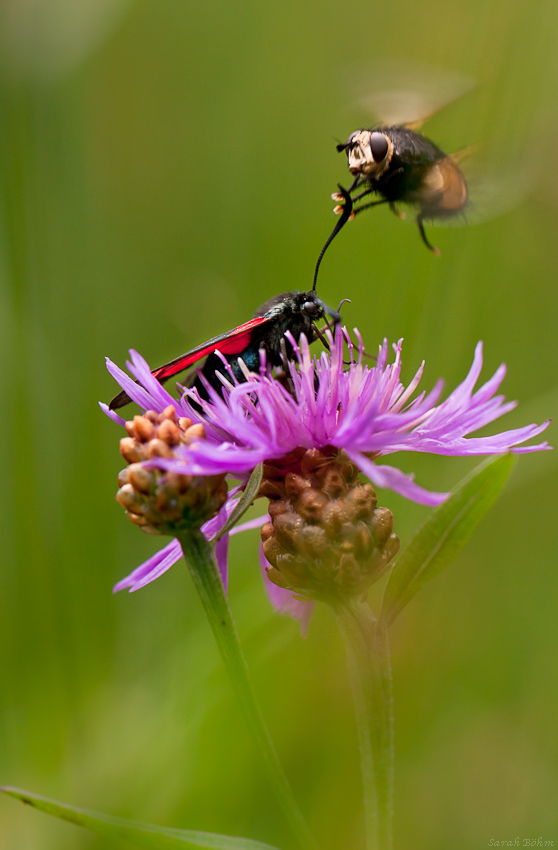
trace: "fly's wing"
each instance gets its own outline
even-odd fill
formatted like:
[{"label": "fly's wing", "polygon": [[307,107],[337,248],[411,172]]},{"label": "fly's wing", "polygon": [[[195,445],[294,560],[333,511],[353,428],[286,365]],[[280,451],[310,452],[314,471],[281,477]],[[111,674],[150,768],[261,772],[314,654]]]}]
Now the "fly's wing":
[{"label": "fly's wing", "polygon": [[475,84],[472,78],[461,74],[434,67],[383,61],[351,69],[349,86],[353,94],[352,99],[364,120],[364,126],[371,121],[385,125],[402,125],[417,131],[425,121],[445,106],[463,96],[473,88]]},{"label": "fly's wing", "polygon": [[[250,341],[253,330],[257,327],[269,321],[271,317],[261,316],[252,319],[234,329],[216,337],[191,350],[158,368],[152,371],[152,375],[161,383],[187,369],[211,353],[218,351],[225,355],[241,354]],[[122,391],[110,401],[109,409],[116,410],[128,404],[131,400],[125,391]]]}]

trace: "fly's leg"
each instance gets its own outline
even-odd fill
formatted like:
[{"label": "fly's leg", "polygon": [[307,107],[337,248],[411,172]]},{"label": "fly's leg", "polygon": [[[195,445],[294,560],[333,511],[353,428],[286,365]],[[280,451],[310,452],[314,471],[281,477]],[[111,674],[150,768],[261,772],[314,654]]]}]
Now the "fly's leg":
[{"label": "fly's leg", "polygon": [[[375,189],[377,188],[369,187],[358,195],[351,198],[353,203],[354,203],[374,192],[378,190]],[[339,202],[345,200],[341,192],[336,192],[331,195],[332,199]],[[340,214],[343,208],[340,204],[334,210],[335,214]],[[350,190],[347,190],[349,193],[350,195]]]},{"label": "fly's leg", "polygon": [[[346,191],[349,195],[364,182],[361,175],[357,175],[354,179],[351,185]],[[331,194],[331,199],[338,202],[342,202],[346,199],[342,192],[335,192]]]},{"label": "fly's leg", "polygon": [[357,196],[352,198],[353,202],[353,203],[359,200],[377,190],[371,187],[366,190],[362,192],[358,195]]},{"label": "fly's leg", "polygon": [[422,215],[418,214],[416,217],[416,221],[419,231],[421,238],[423,242],[429,250],[437,256],[442,255],[439,249],[431,244],[428,239],[425,233]]},{"label": "fly's leg", "polygon": [[[376,191],[376,190],[372,188],[368,188],[352,199],[353,204],[358,201]],[[334,209],[334,214],[339,215],[343,212],[345,208],[343,204],[338,204]],[[339,193],[335,193],[331,198],[340,200],[344,197]],[[355,210],[352,214],[351,218],[353,218],[357,211]],[[379,202],[374,203],[383,203],[384,201]],[[361,207],[362,210],[366,207]],[[370,207],[370,204],[366,205]]]},{"label": "fly's leg", "polygon": [[368,203],[362,206],[357,210],[352,211],[354,216],[360,213],[364,210],[382,204],[389,203],[387,199],[381,199],[383,200],[373,201]]},{"label": "fly's leg", "polygon": [[405,220],[406,218],[406,214],[404,211],[398,210],[395,206],[394,202],[389,202],[389,207],[392,213],[397,216],[400,220]]},{"label": "fly's leg", "polygon": [[[396,169],[383,179],[381,191],[377,186],[371,186],[357,196],[352,198],[353,203],[374,192],[383,192],[383,188],[392,178],[401,174],[405,171],[402,167]],[[368,208],[384,203],[389,203],[390,210],[401,219],[405,219],[405,213],[398,211],[395,207],[393,201],[384,198],[380,200],[371,202],[361,206],[358,210],[354,210],[354,215]],[[351,186],[350,191],[358,186],[358,181]],[[334,210],[338,213],[341,211],[339,207]]]}]

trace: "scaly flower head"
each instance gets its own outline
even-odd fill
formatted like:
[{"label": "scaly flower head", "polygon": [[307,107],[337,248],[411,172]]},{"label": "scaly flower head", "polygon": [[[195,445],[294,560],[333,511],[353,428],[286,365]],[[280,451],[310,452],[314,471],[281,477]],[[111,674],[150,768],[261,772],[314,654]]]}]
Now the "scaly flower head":
[{"label": "scaly flower head", "polygon": [[269,564],[266,576],[275,584],[285,589],[293,589],[303,598],[334,602],[341,596],[362,596],[370,584],[382,576],[399,548],[399,540],[393,532],[393,514],[386,508],[378,507],[375,492],[371,484],[360,482],[356,465],[341,456],[336,449],[326,450],[301,450],[278,463],[265,465],[262,492],[270,497],[269,520],[262,529],[263,553]]},{"label": "scaly flower head", "polygon": [[[120,440],[121,453],[129,465],[121,471],[118,478],[119,488],[115,498],[125,509],[130,520],[145,532],[157,534],[173,534],[180,529],[197,529],[217,515],[227,499],[227,487],[224,474],[212,476],[195,476],[173,472],[159,467],[158,460],[162,458],[173,458],[176,446],[205,439],[205,430],[202,423],[193,424],[190,419],[182,417],[177,421],[174,405],[169,405],[161,414],[149,409],[144,416],[135,416],[133,420],[125,423],[128,436]],[[142,462],[151,461],[149,468]]]}]

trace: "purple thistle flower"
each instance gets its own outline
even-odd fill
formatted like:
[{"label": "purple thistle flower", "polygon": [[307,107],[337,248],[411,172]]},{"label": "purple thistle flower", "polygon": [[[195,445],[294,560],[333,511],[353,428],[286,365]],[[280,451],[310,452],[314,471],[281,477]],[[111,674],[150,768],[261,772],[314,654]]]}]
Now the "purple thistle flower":
[{"label": "purple thistle flower", "polygon": [[[482,365],[482,342],[477,344],[471,369],[463,382],[440,404],[443,382],[439,380],[431,391],[412,398],[421,380],[424,362],[406,388],[400,381],[402,340],[394,348],[394,362],[389,364],[387,340],[380,347],[375,367],[363,364],[364,347],[357,331],[357,352],[348,333],[338,329],[334,338],[329,333],[330,351],[312,358],[306,338],[302,336],[299,344],[287,333],[297,359],[286,365],[291,388],[269,374],[263,357],[259,375],[245,371],[245,382],[239,384],[231,374],[221,396],[207,384],[208,400],[201,399],[196,390],[186,389],[180,401],[173,398],[151,374],[148,364],[133,350],[128,368],[138,384],[108,360],[108,369],[125,391],[140,407],[160,412],[172,403],[178,414],[204,424],[208,439],[178,447],[172,459],[157,458],[157,466],[179,474],[210,475],[229,473],[244,480],[259,462],[278,460],[294,450],[331,447],[341,450],[377,487],[391,489],[414,502],[434,506],[444,501],[448,494],[428,491],[395,467],[378,461],[386,455],[407,451],[458,456],[529,452],[549,448],[546,442],[528,446],[520,445],[540,434],[550,424],[530,425],[484,437],[468,437],[515,407],[516,402],[504,402],[503,395],[495,395],[507,371],[504,364],[475,392]],[[158,577],[181,556],[180,545],[174,540],[114,588],[138,589]],[[273,605],[302,619],[307,618],[310,603],[296,602],[288,592],[274,586],[269,592]],[[233,492],[220,514],[202,528],[210,540],[223,526],[239,494]],[[222,576],[226,582],[226,544],[221,539],[217,553]],[[345,342],[350,351],[350,365],[346,368],[343,362]],[[112,419],[124,425],[124,419],[100,405]],[[303,609],[297,610],[283,598],[286,594]],[[203,414],[190,405],[190,398],[198,404]]]}]

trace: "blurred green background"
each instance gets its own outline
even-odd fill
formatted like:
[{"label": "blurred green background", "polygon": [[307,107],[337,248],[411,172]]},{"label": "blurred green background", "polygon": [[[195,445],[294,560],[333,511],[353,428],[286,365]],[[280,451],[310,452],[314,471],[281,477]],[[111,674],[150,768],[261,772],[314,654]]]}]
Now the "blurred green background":
[{"label": "blurred green background", "polygon": [[[342,4],[332,0],[280,3],[167,0],[7,0],[1,5],[0,206],[0,383],[3,409],[0,599],[0,780],[74,804],[169,825],[249,835],[288,848],[293,846],[232,696],[208,627],[182,564],[138,594],[111,596],[111,587],[159,545],[135,530],[114,501],[120,432],[96,407],[116,391],[103,365],[104,354],[123,364],[128,347],[136,347],[155,365],[244,320],[268,297],[290,288],[309,288],[316,255],[334,223],[329,194],[348,174],[333,144],[368,119],[356,105],[353,92],[375,84],[367,63],[414,63],[472,76],[476,89],[437,115],[425,129],[448,151],[486,139],[519,186],[527,169],[532,191],[504,215],[475,227],[428,231],[443,253],[439,261],[424,249],[416,233],[381,208],[358,219],[331,248],[323,267],[319,294],[332,305],[349,296],[343,317],[362,331],[369,347],[404,336],[406,379],[426,357],[425,388],[442,374],[451,388],[467,373],[477,339],[485,340],[486,378],[503,359],[510,366],[504,392],[521,405],[501,426],[512,427],[558,414],[557,269],[558,7],[550,0],[477,0]],[[556,454],[521,457],[504,495],[456,563],[421,593],[393,628],[393,653],[396,699],[396,848],[472,850],[495,840],[538,837],[558,843],[557,525]],[[294,623],[271,613],[259,581],[256,531],[232,540],[230,598],[261,702],[291,781],[323,849],[363,847],[356,736],[339,638],[330,611],[319,609],[303,642]],[[1,850],[96,850],[123,847],[0,798]],[[457,483],[473,460],[420,457],[400,458],[421,484],[440,490]],[[383,492],[404,543],[428,510]]]}]

